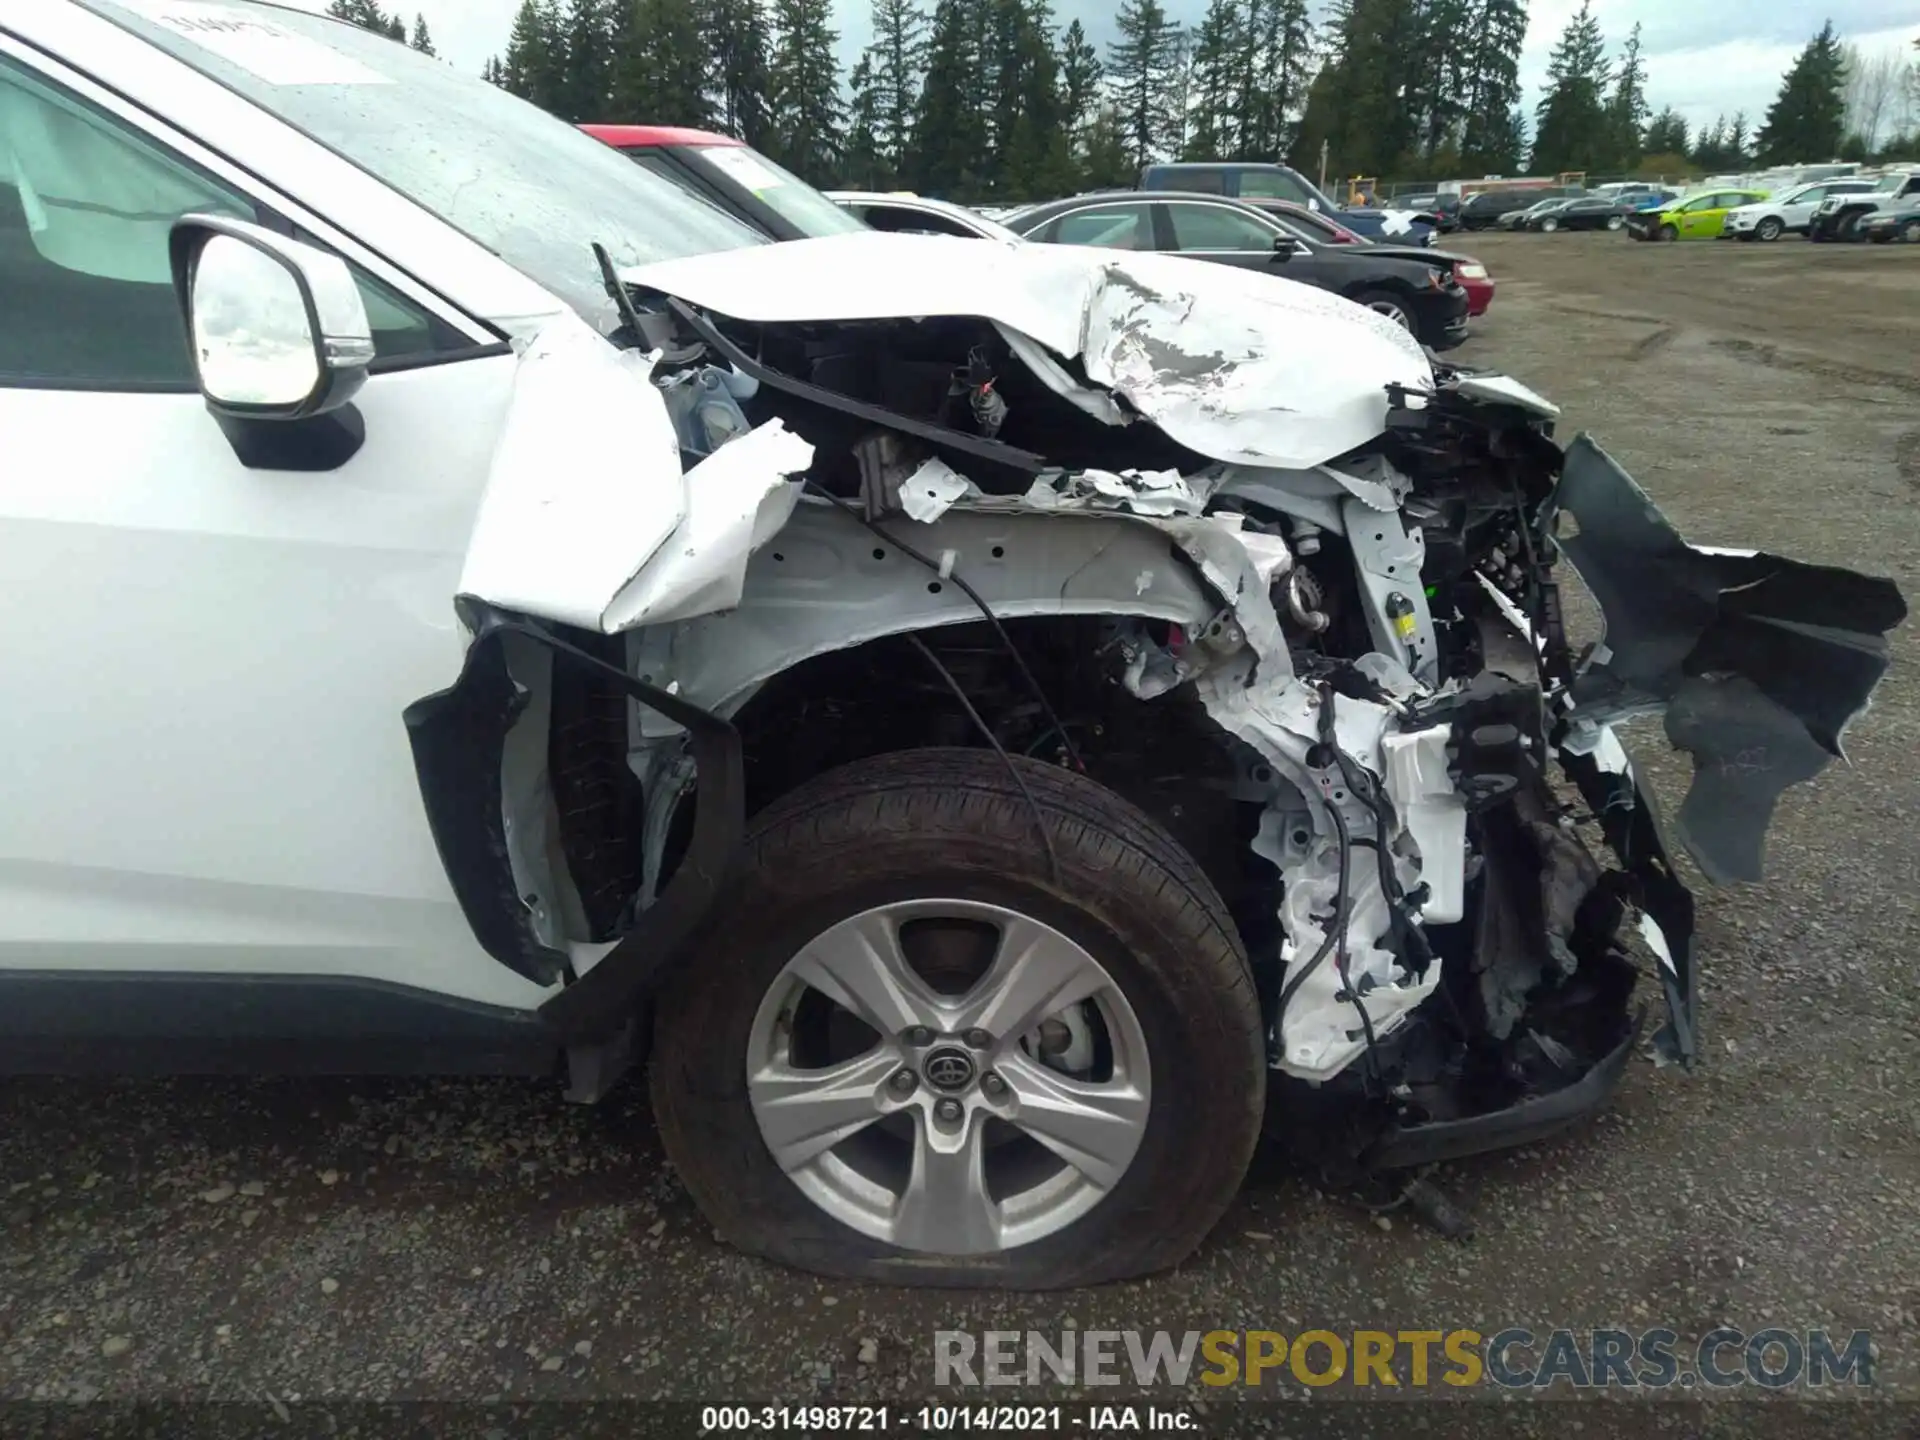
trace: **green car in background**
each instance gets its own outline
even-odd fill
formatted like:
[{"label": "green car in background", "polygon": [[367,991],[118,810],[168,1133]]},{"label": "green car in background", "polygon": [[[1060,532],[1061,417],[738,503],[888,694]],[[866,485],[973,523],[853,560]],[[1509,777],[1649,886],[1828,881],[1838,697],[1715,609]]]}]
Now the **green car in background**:
[{"label": "green car in background", "polygon": [[1719,238],[1722,234],[1727,213],[1734,208],[1764,200],[1768,192],[1763,190],[1738,189],[1704,191],[1683,197],[1658,210],[1637,213],[1628,218],[1628,231],[1636,240],[1667,240]]}]

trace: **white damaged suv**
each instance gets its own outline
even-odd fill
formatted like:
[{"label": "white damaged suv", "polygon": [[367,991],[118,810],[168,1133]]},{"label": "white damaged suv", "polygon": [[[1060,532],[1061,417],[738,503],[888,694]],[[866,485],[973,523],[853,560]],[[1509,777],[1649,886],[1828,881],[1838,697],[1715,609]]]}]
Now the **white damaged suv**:
[{"label": "white damaged suv", "polygon": [[[0,12],[0,556],[14,602],[0,627],[12,722],[0,770],[0,1068],[437,1072],[561,1076],[586,1101],[644,1062],[667,1151],[715,1226],[747,1250],[824,1272],[919,1284],[1065,1286],[1155,1271],[1188,1254],[1230,1201],[1264,1123],[1339,1184],[1536,1138],[1602,1106],[1634,1051],[1637,986],[1664,999],[1663,1054],[1697,1052],[1692,904],[1666,846],[1685,845],[1711,879],[1754,879],[1775,797],[1823,768],[1882,674],[1904,603],[1891,582],[1758,553],[1689,546],[1592,439],[1555,440],[1553,406],[1513,379],[1440,367],[1391,323],[1318,290],[1167,255],[873,233],[772,245],[570,127],[453,68],[341,23],[247,0],[41,0]],[[1660,711],[1696,779],[1663,827],[1611,724]],[[1575,656],[1560,620],[1564,560],[1604,608],[1607,642]]]}]

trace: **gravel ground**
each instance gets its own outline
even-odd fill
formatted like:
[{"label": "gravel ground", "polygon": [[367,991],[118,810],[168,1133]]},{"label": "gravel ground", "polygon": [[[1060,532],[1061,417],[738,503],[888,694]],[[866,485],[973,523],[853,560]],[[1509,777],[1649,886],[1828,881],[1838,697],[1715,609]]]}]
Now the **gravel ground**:
[{"label": "gravel ground", "polygon": [[[653,1399],[895,1401],[930,1393],[934,1329],[1505,1328],[1668,1327],[1692,1337],[1718,1324],[1872,1331],[1880,1399],[1920,1399],[1919,989],[1909,969],[1920,942],[1912,884],[1920,869],[1916,629],[1896,635],[1897,667],[1848,738],[1852,760],[1787,798],[1772,834],[1768,887],[1701,893],[1704,1065],[1692,1076],[1637,1062],[1612,1112],[1582,1131],[1518,1153],[1450,1167],[1436,1177],[1474,1213],[1477,1239],[1452,1243],[1398,1215],[1374,1220],[1262,1165],[1211,1241],[1179,1272],[1143,1283],[1051,1296],[920,1294],[822,1282],[743,1258],[717,1243],[664,1163],[637,1085],[596,1111],[565,1107],[555,1090],[509,1082],[0,1083],[0,1400],[273,1400],[445,1400]],[[1499,298],[1460,358],[1504,367],[1541,389],[1612,449],[1691,537],[1857,566],[1917,588],[1912,505],[1920,488],[1919,248],[1632,244],[1615,235],[1463,238],[1501,281]],[[1913,1433],[1910,1405],[1755,1405],[1635,1407],[1633,1424],[1692,1434],[1803,1427],[1843,1407],[1838,1433]],[[1451,1429],[1462,1406],[1327,1406],[1338,1387],[1313,1394],[1315,1417],[1390,1414],[1382,1435]],[[1574,1413],[1542,1405],[1470,1406],[1475,1421],[1558,1435]],[[1305,1424],[1304,1408],[1215,1405],[1208,1431]],[[1628,1406],[1586,1406],[1589,1434],[1610,1426]],[[1656,767],[1671,797],[1684,777],[1670,761]],[[1269,1399],[1307,1399],[1291,1379]]]}]

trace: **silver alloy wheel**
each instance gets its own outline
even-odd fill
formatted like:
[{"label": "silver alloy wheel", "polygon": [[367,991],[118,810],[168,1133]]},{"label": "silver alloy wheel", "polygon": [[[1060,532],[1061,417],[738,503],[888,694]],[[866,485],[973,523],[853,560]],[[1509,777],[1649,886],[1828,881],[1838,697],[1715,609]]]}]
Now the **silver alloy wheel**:
[{"label": "silver alloy wheel", "polygon": [[[956,1255],[989,1253],[1040,1240],[1081,1218],[1120,1182],[1144,1139],[1152,1093],[1147,1043],[1134,1011],[1108,972],[1082,946],[1049,925],[1010,909],[974,901],[926,899],[881,906],[841,921],[804,946],[776,977],[753,1017],[747,1052],[748,1099],[770,1155],[815,1205],[858,1232],[907,1250]],[[992,945],[982,975],[956,994],[935,988],[911,962],[906,927],[961,927]],[[1096,1058],[1069,1074],[1059,1060]],[[841,1043],[821,1048],[821,1036],[837,1033]]]},{"label": "silver alloy wheel", "polygon": [[1385,298],[1377,298],[1367,302],[1368,308],[1384,316],[1403,329],[1411,333],[1415,328],[1412,318],[1406,310],[1395,301]]},{"label": "silver alloy wheel", "polygon": [[1606,228],[1610,231],[1616,231],[1622,228],[1624,222],[1623,217],[1616,215],[1610,215],[1606,222]]},{"label": "silver alloy wheel", "polygon": [[1900,237],[1904,243],[1920,244],[1920,218],[1906,221],[1900,231]]},{"label": "silver alloy wheel", "polygon": [[1550,233],[1558,229],[1558,220],[1553,217],[1545,217],[1540,222],[1539,227],[1542,231]]},{"label": "silver alloy wheel", "polygon": [[1777,217],[1769,216],[1762,219],[1757,226],[1756,232],[1759,239],[1763,241],[1772,241],[1777,240],[1783,229],[1782,223]]}]

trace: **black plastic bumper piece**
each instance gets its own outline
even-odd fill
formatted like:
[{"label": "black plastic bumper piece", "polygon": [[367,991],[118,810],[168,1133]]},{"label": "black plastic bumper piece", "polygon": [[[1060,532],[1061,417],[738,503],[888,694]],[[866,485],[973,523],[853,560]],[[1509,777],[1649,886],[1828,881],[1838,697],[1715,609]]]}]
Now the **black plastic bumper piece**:
[{"label": "black plastic bumper piece", "polygon": [[501,799],[503,741],[529,699],[508,671],[503,642],[508,633],[521,635],[551,650],[555,662],[589,669],[638,702],[686,729],[696,768],[695,819],[690,843],[671,880],[623,937],[585,974],[541,1005],[540,1015],[560,1040],[604,1038],[619,1031],[704,924],[737,866],[744,826],[745,776],[739,737],[732,724],[587,653],[534,622],[468,600],[465,604],[474,635],[462,673],[454,687],[416,702],[404,712],[428,820],[457,899],[478,941],[495,960],[542,984],[569,974],[568,956],[541,941],[514,882]]},{"label": "black plastic bumper piece", "polygon": [[1566,1086],[1506,1108],[1467,1118],[1394,1128],[1376,1140],[1361,1159],[1370,1171],[1406,1169],[1530,1143],[1561,1131],[1601,1108],[1616,1090],[1642,1027],[1638,1016],[1620,1042],[1579,1079]]}]

